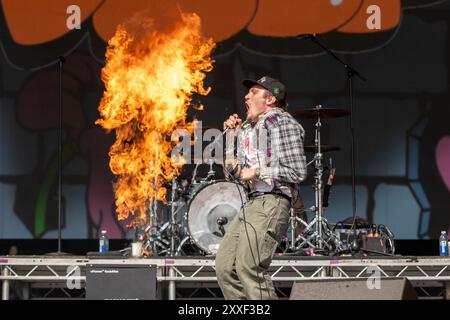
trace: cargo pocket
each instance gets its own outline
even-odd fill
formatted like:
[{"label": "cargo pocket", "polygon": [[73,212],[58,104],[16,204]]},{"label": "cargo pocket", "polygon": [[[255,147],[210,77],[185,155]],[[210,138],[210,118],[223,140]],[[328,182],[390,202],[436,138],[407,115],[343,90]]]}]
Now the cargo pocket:
[{"label": "cargo pocket", "polygon": [[266,232],[260,246],[260,264],[259,262],[260,267],[266,269],[269,267],[278,244],[277,240],[271,235],[270,231]]}]

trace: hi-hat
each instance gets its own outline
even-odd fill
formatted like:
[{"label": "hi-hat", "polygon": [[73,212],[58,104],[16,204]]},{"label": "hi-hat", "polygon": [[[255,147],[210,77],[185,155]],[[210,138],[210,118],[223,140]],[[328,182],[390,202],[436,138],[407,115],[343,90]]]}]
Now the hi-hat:
[{"label": "hi-hat", "polygon": [[292,116],[296,118],[308,119],[311,118],[316,118],[320,116],[320,118],[334,118],[346,116],[350,115],[350,111],[344,109],[332,108],[318,108],[314,107],[316,108],[306,108],[304,109],[291,112]]},{"label": "hi-hat", "polygon": [[[332,145],[321,145],[321,153],[328,152],[336,151],[340,150],[340,148],[336,146]],[[314,145],[305,145],[304,148],[305,152],[314,153],[316,152],[316,146]]]}]

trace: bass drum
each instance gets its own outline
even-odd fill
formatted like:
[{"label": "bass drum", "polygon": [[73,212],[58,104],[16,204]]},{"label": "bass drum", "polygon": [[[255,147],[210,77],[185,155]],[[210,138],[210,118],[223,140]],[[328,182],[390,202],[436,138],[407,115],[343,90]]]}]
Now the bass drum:
[{"label": "bass drum", "polygon": [[[222,180],[207,182],[200,184],[194,192],[188,206],[187,218],[188,226],[188,232],[198,247],[202,249],[206,254],[213,255],[217,252],[220,242],[223,237],[223,231],[226,231],[234,218],[238,213],[242,206],[247,200],[247,195],[243,187],[235,183]],[[224,224],[222,232],[218,220]]]}]

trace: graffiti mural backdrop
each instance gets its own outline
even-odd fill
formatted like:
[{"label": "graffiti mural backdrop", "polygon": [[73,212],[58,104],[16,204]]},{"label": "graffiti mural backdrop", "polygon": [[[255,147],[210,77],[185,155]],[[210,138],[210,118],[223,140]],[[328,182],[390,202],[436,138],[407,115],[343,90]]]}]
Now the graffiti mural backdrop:
[{"label": "graffiti mural backdrop", "polygon": [[[448,31],[450,18],[449,1],[415,0],[275,0],[229,0],[225,1],[187,0],[170,1],[70,0],[2,0],[0,16],[1,47],[0,120],[0,238],[55,238],[57,225],[57,179],[59,87],[58,57],[65,57],[62,79],[63,87],[63,238],[96,238],[99,229],[107,229],[112,238],[123,238],[128,230],[116,219],[112,183],[115,179],[108,166],[108,151],[115,138],[96,124],[99,103],[104,89],[101,77],[107,42],[114,35],[117,25],[135,13],[145,10],[162,25],[169,22],[172,14],[178,10],[195,13],[201,18],[203,33],[218,43],[213,53],[214,69],[207,75],[206,84],[213,90],[205,97],[196,97],[204,106],[204,110],[191,112],[207,126],[221,128],[222,121],[231,113],[244,114],[242,79],[270,75],[284,81],[288,90],[289,112],[319,105],[349,109],[348,88],[345,70],[312,41],[297,39],[299,34],[314,34],[333,51],[367,77],[367,82],[354,79],[355,105],[357,215],[371,222],[389,226],[398,239],[420,239],[435,238],[450,226],[450,96],[448,74],[450,63]],[[351,217],[350,140],[349,118],[339,118],[323,122],[323,143],[339,146],[341,150],[324,155],[327,161],[331,159],[336,167],[336,177],[325,216],[333,223]],[[302,184],[303,199],[308,207],[313,204],[312,178]],[[306,131],[306,143],[312,145],[314,124],[311,120],[300,120]]]}]

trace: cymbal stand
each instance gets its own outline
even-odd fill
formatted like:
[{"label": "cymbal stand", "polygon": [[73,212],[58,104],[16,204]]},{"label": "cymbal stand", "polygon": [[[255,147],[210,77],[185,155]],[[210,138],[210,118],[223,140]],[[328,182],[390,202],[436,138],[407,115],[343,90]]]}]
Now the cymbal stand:
[{"label": "cymbal stand", "polygon": [[291,205],[290,212],[290,226],[291,240],[289,245],[289,249],[293,252],[296,248],[295,243],[296,241],[294,240],[296,237],[295,231],[296,225],[298,222],[295,215],[294,209]]},{"label": "cymbal stand", "polygon": [[170,256],[173,256],[175,252],[175,245],[176,241],[177,229],[175,214],[176,214],[175,207],[175,203],[177,188],[177,183],[175,178],[173,178],[172,181],[171,204],[170,202],[170,222],[171,226],[170,239]]},{"label": "cymbal stand", "polygon": [[209,160],[208,158],[209,169],[206,180],[210,180],[210,179],[215,177],[215,172],[213,168],[214,161],[215,160],[210,158]]},{"label": "cymbal stand", "polygon": [[[313,187],[315,192],[315,205],[310,209],[315,213],[315,217],[311,224],[315,224],[315,230],[317,242],[316,247],[323,250],[324,244],[323,238],[322,221],[323,217],[322,196],[322,186],[323,164],[322,162],[323,156],[321,152],[321,121],[319,113],[315,127],[315,145],[316,149],[315,160],[315,173],[314,180],[315,182]],[[318,107],[321,108],[320,104]]]},{"label": "cymbal stand", "polygon": [[[298,250],[305,244],[309,246],[310,247],[315,247],[315,246],[310,240],[306,238],[301,235],[297,235],[296,233],[296,229],[299,224],[302,224],[305,228],[305,230],[311,230],[311,227],[307,224],[308,223],[296,215],[298,214],[297,213],[295,208],[291,207],[290,212],[290,230],[291,240],[288,247],[291,252],[294,252]],[[299,240],[303,240],[300,244],[296,244]],[[307,210],[301,209],[305,211]]]},{"label": "cymbal stand", "polygon": [[183,190],[183,186],[179,186],[177,180],[173,177],[172,186],[172,192],[170,204],[170,220],[171,230],[169,235],[171,246],[169,256],[177,256],[181,254],[181,250],[186,241],[189,240],[189,236],[185,236],[188,234],[187,226],[184,222],[186,218],[186,202],[180,194]]},{"label": "cymbal stand", "polygon": [[[153,197],[149,201],[149,224],[146,229],[146,232],[148,232],[148,248],[151,252],[151,256],[158,256],[170,250],[170,241],[164,239],[162,234],[164,230],[168,228],[169,224],[161,226],[159,222],[158,205],[158,174],[156,169],[154,169],[154,181],[153,183],[154,193]],[[156,163],[156,159],[158,159],[158,150],[156,150],[155,158],[155,162],[151,161],[151,168],[152,164]]]},{"label": "cymbal stand", "polygon": [[206,180],[208,181],[212,178],[214,178],[216,174],[214,169],[213,166],[215,162],[215,155],[216,157],[215,151],[215,147],[218,145],[223,145],[223,141],[225,133],[229,130],[225,129],[220,136],[218,136],[206,146],[205,150],[211,150],[210,153],[211,157],[209,158],[208,159],[209,169]]},{"label": "cymbal stand", "polygon": [[[339,246],[338,240],[328,226],[328,222],[323,215],[323,205],[322,201],[323,197],[323,185],[322,178],[324,169],[323,164],[323,155],[321,152],[321,127],[322,125],[319,111],[317,114],[317,121],[315,125],[315,138],[314,142],[316,151],[313,162],[315,167],[314,183],[313,186],[315,197],[314,205],[310,209],[314,214],[314,219],[308,224],[298,217],[294,217],[294,222],[301,223],[305,226],[304,235],[299,236],[293,244],[297,243],[297,239],[303,240],[295,247],[298,249],[305,245],[319,250],[330,251]],[[315,107],[319,109],[323,107],[319,105]],[[333,244],[329,242],[333,240]]]}]

